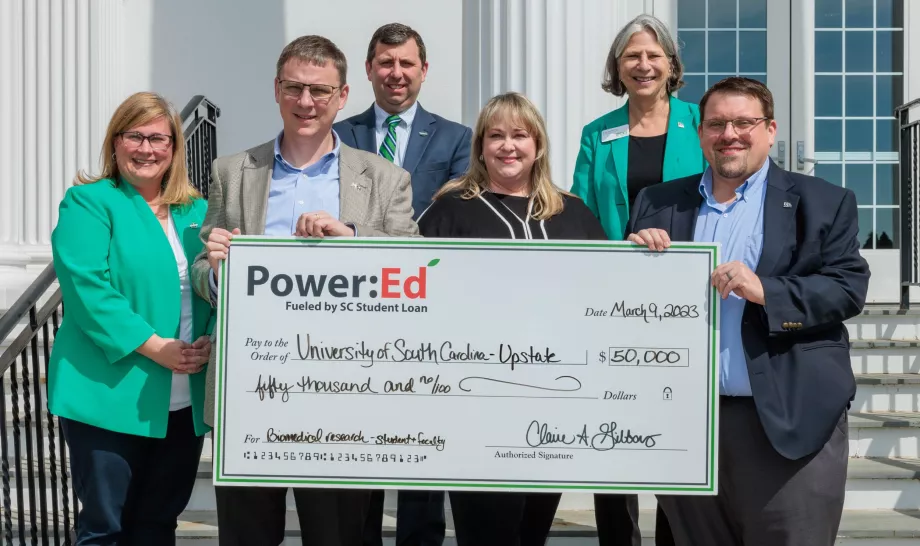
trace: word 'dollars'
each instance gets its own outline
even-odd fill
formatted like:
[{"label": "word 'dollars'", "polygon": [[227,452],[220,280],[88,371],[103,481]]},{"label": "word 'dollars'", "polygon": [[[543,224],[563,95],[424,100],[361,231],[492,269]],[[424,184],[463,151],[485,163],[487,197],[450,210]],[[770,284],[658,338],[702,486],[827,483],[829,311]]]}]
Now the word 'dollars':
[{"label": "word 'dollars'", "polygon": [[254,296],[258,287],[267,287],[275,296],[284,297],[294,294],[305,298],[309,297],[320,298],[327,295],[336,298],[360,298],[365,296],[387,298],[425,299],[427,286],[427,266],[421,266],[415,275],[405,276],[401,267],[382,267],[379,275],[344,275],[271,273],[265,266],[249,265],[247,273],[247,296]]}]

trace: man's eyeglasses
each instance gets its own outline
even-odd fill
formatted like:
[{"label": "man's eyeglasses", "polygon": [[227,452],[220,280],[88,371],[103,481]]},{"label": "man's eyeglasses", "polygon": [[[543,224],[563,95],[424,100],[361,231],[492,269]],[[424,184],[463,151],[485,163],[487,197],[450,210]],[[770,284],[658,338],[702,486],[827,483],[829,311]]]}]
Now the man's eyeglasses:
[{"label": "man's eyeglasses", "polygon": [[711,119],[702,121],[702,125],[704,132],[712,136],[721,135],[725,130],[728,125],[732,125],[736,133],[741,134],[746,134],[751,132],[756,125],[762,121],[772,119],[767,117],[761,117],[759,118],[739,118],[731,120],[727,120]]},{"label": "man's eyeglasses", "polygon": [[169,148],[172,143],[173,138],[169,135],[159,134],[144,135],[138,132],[130,131],[118,133],[125,145],[130,148],[140,148],[146,140],[154,150],[164,150]]},{"label": "man's eyeglasses", "polygon": [[330,100],[339,87],[326,84],[305,84],[300,82],[289,80],[279,80],[279,85],[283,94],[292,98],[300,99],[306,87],[313,101],[324,102]]}]

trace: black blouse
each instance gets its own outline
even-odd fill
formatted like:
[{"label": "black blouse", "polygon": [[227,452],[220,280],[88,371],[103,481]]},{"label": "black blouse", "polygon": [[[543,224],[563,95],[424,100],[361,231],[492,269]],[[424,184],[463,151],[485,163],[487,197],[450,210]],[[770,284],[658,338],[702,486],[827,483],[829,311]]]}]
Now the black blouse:
[{"label": "black blouse", "polygon": [[661,135],[649,137],[629,136],[628,160],[627,165],[627,189],[630,211],[633,206],[638,193],[646,187],[661,183],[663,176],[663,169],[664,155],[667,133]]},{"label": "black blouse", "polygon": [[607,240],[606,235],[599,221],[579,198],[563,194],[564,207],[562,212],[544,221],[526,220],[528,198],[485,192],[479,198],[461,199],[461,191],[455,191],[440,197],[419,217],[418,224],[422,237],[461,238],[544,239]]}]

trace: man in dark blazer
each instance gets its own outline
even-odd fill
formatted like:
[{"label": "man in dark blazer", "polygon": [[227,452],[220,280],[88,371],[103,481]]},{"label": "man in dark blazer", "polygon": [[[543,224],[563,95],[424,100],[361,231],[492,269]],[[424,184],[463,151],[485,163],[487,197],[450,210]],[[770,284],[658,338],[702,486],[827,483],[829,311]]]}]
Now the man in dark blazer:
[{"label": "man in dark blazer", "polygon": [[859,255],[857,211],[854,193],[820,179],[784,171],[767,158],[776,133],[772,94],[760,81],[731,77],[716,84],[701,98],[700,144],[711,167],[702,174],[648,188],[639,195],[628,226],[628,239],[660,252],[673,241],[721,242],[720,263],[708,281],[721,295],[720,409],[719,494],[713,497],[659,496],[679,546],[832,546],[835,542],[844,503],[848,449],[847,410],[855,392],[845,320],[858,314],[864,305],[870,273],[866,261]]},{"label": "man in dark blazer", "polygon": [[397,23],[381,26],[374,34],[369,44],[365,67],[375,95],[375,103],[364,112],[335,124],[334,129],[346,145],[381,155],[410,173],[412,188],[415,219],[428,207],[434,194],[443,184],[464,174],[468,168],[472,134],[472,129],[428,112],[417,102],[418,94],[427,74],[428,65],[425,45],[420,35],[410,27]]}]

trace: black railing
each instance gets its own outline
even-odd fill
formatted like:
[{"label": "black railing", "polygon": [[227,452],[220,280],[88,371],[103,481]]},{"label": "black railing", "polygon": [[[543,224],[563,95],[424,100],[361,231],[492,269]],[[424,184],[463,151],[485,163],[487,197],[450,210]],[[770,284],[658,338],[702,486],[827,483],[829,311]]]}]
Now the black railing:
[{"label": "black railing", "polygon": [[[2,478],[2,496],[0,502],[2,545],[70,545],[74,543],[73,530],[77,523],[78,507],[68,464],[68,452],[58,419],[47,411],[46,379],[51,348],[64,312],[60,289],[54,286],[56,275],[50,263],[0,319],[0,397],[4,398],[0,411],[0,474]],[[212,160],[216,158],[216,125],[219,109],[204,97],[196,95],[182,111],[189,173],[193,182],[206,198]]]},{"label": "black railing", "polygon": [[203,96],[199,95],[194,97],[183,110],[181,114],[186,142],[186,151],[189,176],[192,183],[207,200],[212,163],[217,158],[217,119],[220,115],[220,109]]},{"label": "black railing", "polygon": [[910,286],[920,286],[920,156],[920,119],[910,122],[911,110],[915,107],[920,107],[920,98],[896,108],[895,114],[899,121],[900,131],[900,183],[901,247],[900,251],[901,265],[901,284],[900,305],[902,309],[908,309],[910,305]]}]

